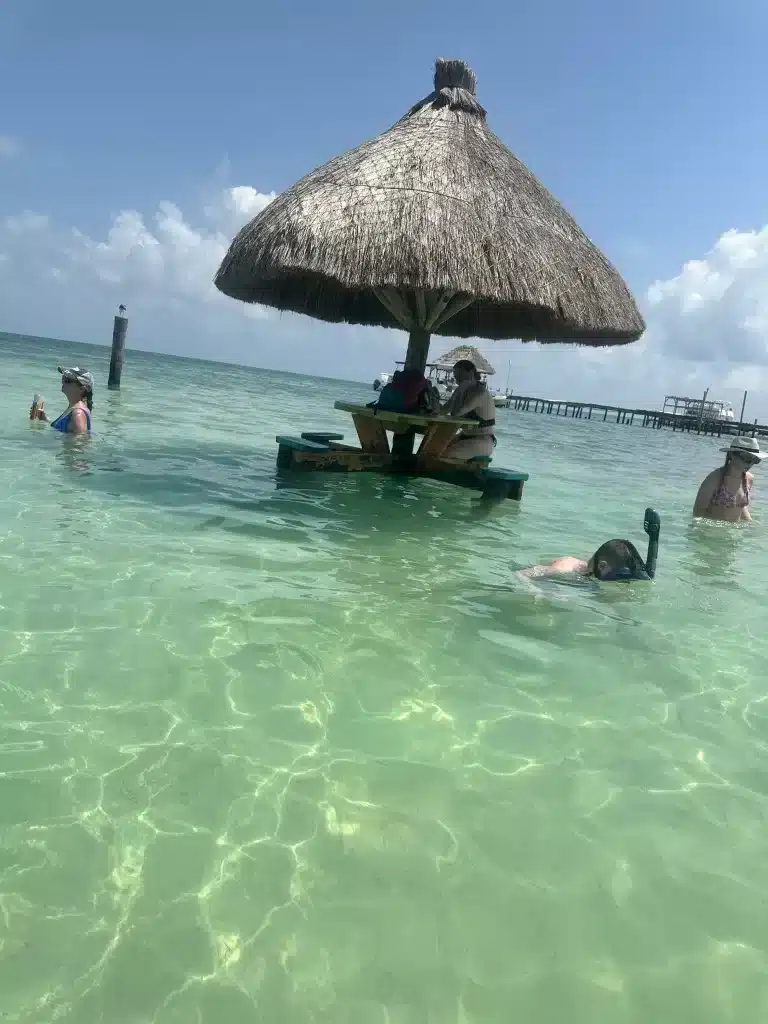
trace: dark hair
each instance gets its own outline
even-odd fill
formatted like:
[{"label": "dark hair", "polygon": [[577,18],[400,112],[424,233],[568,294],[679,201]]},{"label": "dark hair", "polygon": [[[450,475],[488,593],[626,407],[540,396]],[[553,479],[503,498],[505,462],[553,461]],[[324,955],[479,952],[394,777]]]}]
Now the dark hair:
[{"label": "dark hair", "polygon": [[469,360],[463,359],[455,362],[453,369],[462,369],[477,374],[477,370],[474,363]]},{"label": "dark hair", "polygon": [[602,561],[606,562],[608,567],[603,575],[613,573],[625,569],[632,573],[638,570],[646,571],[644,561],[634,545],[630,541],[621,539],[613,539],[601,545],[592,557],[593,574],[600,580],[601,574],[597,564]]},{"label": "dark hair", "polygon": [[80,400],[85,402],[89,412],[93,412],[93,394],[92,390],[88,388],[76,377],[68,377],[64,379],[69,383],[77,383],[79,387],[81,394]]},{"label": "dark hair", "polygon": [[92,390],[88,389],[79,381],[75,381],[79,386],[81,394],[81,400],[85,402],[89,411],[92,412],[93,408],[93,394]]},{"label": "dark hair", "polygon": [[81,396],[80,400],[85,402],[89,411],[92,412],[93,408],[93,395],[92,390],[86,388],[80,381],[76,380],[74,382],[78,384],[80,390]]}]

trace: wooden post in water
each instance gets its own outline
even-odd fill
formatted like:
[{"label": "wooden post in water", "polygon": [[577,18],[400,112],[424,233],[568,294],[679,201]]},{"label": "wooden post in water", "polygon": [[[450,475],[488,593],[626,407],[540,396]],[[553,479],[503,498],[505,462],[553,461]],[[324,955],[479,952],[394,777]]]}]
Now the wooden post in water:
[{"label": "wooden post in water", "polygon": [[697,427],[697,434],[701,432],[701,427],[703,419],[704,413],[704,408],[709,389],[708,387],[704,393],[701,404],[698,418]]},{"label": "wooden post in water", "polygon": [[128,322],[126,315],[126,307],[121,304],[117,314],[114,318],[112,344],[108,381],[108,389],[119,390],[121,383],[121,376],[124,363],[124,353]]},{"label": "wooden post in water", "polygon": [[744,425],[744,415],[747,397],[748,392],[745,389],[743,400],[739,422],[739,433],[743,435]]}]

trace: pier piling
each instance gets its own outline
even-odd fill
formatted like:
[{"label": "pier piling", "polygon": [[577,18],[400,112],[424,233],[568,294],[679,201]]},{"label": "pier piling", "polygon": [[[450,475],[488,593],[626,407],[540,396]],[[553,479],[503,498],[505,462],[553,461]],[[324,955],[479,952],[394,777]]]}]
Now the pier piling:
[{"label": "pier piling", "polygon": [[114,318],[111,354],[107,389],[114,390],[120,390],[121,376],[124,363],[124,357],[125,345],[128,323],[125,306],[120,305],[118,313]]}]

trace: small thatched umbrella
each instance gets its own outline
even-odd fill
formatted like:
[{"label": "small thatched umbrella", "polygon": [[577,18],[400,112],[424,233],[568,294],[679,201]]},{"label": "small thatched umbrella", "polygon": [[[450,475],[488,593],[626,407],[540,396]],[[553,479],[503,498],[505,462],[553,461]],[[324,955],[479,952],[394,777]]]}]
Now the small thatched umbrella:
[{"label": "small thatched umbrella", "polygon": [[387,132],[313,171],[279,196],[237,234],[215,277],[216,286],[232,298],[302,313],[327,321],[405,328],[411,333],[405,367],[425,369],[430,334],[494,339],[515,338],[545,342],[569,341],[594,345],[618,345],[638,339],[645,327],[631,294],[616,271],[545,188],[487,127],[485,111],[475,98],[475,76],[462,61],[437,60],[433,91]]},{"label": "small thatched umbrella", "polygon": [[432,365],[439,369],[448,370],[452,369],[455,364],[461,360],[467,360],[473,363],[478,371],[488,376],[495,374],[495,369],[475,346],[459,345],[438,358],[432,361]]}]

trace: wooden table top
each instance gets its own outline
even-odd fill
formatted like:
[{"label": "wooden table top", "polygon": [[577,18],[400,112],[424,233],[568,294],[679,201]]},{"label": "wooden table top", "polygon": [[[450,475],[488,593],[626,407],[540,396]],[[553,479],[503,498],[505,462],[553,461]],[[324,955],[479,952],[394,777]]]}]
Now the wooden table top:
[{"label": "wooden table top", "polygon": [[477,427],[477,421],[470,419],[460,419],[444,415],[408,414],[395,411],[379,410],[373,407],[342,401],[337,401],[333,404],[335,409],[347,412],[353,415],[375,419],[383,424],[394,423],[416,426],[426,426],[440,424],[449,424],[454,426],[458,429],[464,427]]}]

